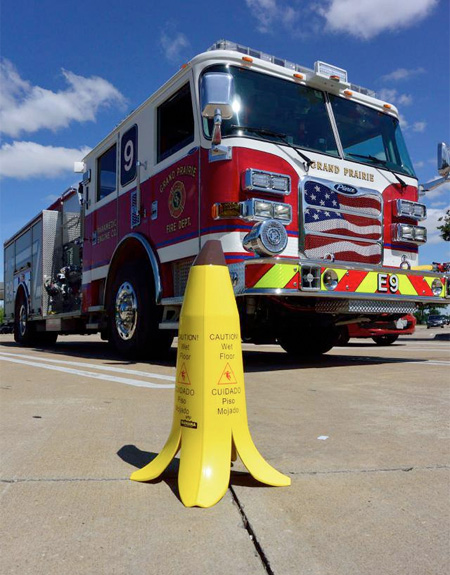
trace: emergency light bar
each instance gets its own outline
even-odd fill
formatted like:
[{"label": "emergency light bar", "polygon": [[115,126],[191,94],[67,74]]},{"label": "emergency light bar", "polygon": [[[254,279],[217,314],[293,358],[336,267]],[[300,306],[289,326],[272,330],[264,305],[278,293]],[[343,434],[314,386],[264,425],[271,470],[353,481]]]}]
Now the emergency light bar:
[{"label": "emergency light bar", "polygon": [[321,61],[315,61],[315,73],[320,76],[327,79],[333,79],[343,83],[348,83],[347,71],[345,70]]},{"label": "emergency light bar", "polygon": [[[269,62],[293,71],[294,73],[309,77],[316,76],[323,78],[336,80],[344,84],[348,83],[346,71],[335,66],[319,61],[315,63],[315,70],[310,69],[299,65],[288,60],[282,59],[227,40],[221,39],[214,43],[207,51],[223,50],[227,50],[241,53],[247,57],[259,59],[266,62]],[[354,91],[368,96],[375,97],[375,92],[357,85],[351,84],[348,86]]]}]

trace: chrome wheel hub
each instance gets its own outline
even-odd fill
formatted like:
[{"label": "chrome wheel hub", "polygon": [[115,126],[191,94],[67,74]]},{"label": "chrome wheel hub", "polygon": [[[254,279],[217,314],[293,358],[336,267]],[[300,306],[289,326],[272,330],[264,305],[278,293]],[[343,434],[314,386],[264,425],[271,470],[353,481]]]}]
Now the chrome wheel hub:
[{"label": "chrome wheel hub", "polygon": [[19,311],[19,332],[22,337],[25,335],[27,327],[27,314],[26,305],[22,304]]},{"label": "chrome wheel hub", "polygon": [[138,315],[138,305],[136,293],[132,285],[128,282],[124,282],[119,288],[116,295],[115,304],[115,326],[120,337],[124,340],[128,340],[132,338],[136,330]]}]

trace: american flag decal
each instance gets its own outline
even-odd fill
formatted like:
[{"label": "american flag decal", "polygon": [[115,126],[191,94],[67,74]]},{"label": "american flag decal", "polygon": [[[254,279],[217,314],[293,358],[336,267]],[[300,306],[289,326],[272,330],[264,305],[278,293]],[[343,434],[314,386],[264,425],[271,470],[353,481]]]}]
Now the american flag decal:
[{"label": "american flag decal", "polygon": [[304,185],[303,193],[304,203],[304,250],[307,257],[319,259],[333,253],[335,260],[360,262],[373,264],[380,263],[382,254],[381,240],[382,236],[381,214],[382,210],[382,199],[380,194],[367,190],[360,192],[356,195],[348,195],[336,191],[322,181],[307,180]]}]

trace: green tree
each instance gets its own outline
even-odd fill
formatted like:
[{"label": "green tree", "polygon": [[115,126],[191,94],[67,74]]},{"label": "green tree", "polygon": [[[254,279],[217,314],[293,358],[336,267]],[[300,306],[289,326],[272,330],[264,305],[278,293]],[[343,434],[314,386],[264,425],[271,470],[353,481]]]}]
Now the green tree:
[{"label": "green tree", "polygon": [[437,304],[431,303],[433,304],[419,304],[417,310],[414,314],[419,325],[420,324],[426,323],[426,322],[429,315],[444,315],[448,304]]},{"label": "green tree", "polygon": [[442,225],[436,227],[439,231],[440,230],[441,237],[446,241],[450,241],[450,209],[446,212],[445,216],[440,217],[438,220],[439,222],[443,221]]}]

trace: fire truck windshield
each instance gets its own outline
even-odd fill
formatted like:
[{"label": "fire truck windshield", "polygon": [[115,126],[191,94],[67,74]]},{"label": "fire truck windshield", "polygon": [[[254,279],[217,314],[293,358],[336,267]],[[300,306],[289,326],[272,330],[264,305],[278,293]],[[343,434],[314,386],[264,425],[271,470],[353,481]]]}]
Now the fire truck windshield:
[{"label": "fire truck windshield", "polygon": [[344,152],[345,158],[354,161],[382,166],[389,170],[415,177],[415,173],[403,138],[398,120],[390,115],[361,104],[330,94],[329,96]]},{"label": "fire truck windshield", "polygon": [[[322,91],[264,74],[241,68],[217,65],[208,68],[206,71],[224,72],[232,74],[234,79],[236,97],[233,105],[234,117],[222,123],[222,137],[241,135],[280,142],[278,134],[283,133],[287,143],[293,146],[338,157],[339,155],[329,116],[327,112],[325,95]],[[212,121],[204,119],[204,130],[207,137],[211,137]],[[246,131],[245,126],[258,127],[258,130]]]},{"label": "fire truck windshield", "polygon": [[[416,177],[397,119],[390,115],[350,100],[330,94],[326,94],[320,90],[300,84],[244,68],[221,65],[215,65],[207,68],[204,72],[221,72],[233,75],[235,88],[234,115],[231,119],[222,121],[222,137],[239,135],[279,142],[281,133],[288,145],[329,155],[339,157],[339,152],[326,104],[328,97],[334,114],[345,159],[355,162],[372,165],[410,176]],[[211,137],[213,121],[203,118],[204,133],[207,137]]]}]

